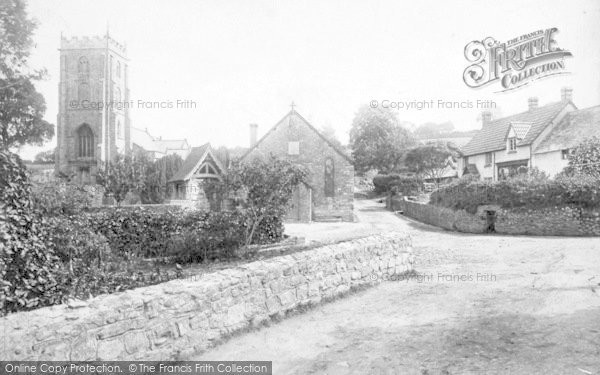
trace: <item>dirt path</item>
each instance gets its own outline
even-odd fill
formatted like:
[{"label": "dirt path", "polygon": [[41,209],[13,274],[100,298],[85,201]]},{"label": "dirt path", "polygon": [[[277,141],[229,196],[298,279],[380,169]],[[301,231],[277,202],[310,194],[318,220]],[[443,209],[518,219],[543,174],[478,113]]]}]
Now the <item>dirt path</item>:
[{"label": "dirt path", "polygon": [[237,337],[195,359],[210,360],[273,360],[275,374],[466,374],[470,373],[561,374],[600,374],[600,240],[591,238],[516,237],[471,235],[446,232],[398,217],[370,201],[358,202],[360,223],[346,225],[334,223],[288,227],[288,232],[305,235],[309,240],[339,239],[393,229],[408,230],[412,233],[420,278],[388,282],[266,328]]}]

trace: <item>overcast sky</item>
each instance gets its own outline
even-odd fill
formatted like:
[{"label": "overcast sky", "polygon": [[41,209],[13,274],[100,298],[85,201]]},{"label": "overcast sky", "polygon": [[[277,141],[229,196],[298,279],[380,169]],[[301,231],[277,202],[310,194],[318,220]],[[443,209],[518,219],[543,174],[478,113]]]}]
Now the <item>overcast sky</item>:
[{"label": "overcast sky", "polygon": [[[493,100],[505,115],[525,110],[529,96],[538,96],[541,104],[559,100],[562,85],[574,88],[574,102],[580,108],[600,104],[600,0],[474,1],[211,1],[183,0],[171,1],[29,0],[29,14],[39,21],[31,62],[34,67],[46,67],[50,78],[37,86],[47,101],[46,119],[56,125],[60,37],[104,35],[108,22],[111,36],[128,46],[131,100],[162,101],[192,100],[198,104],[196,109],[131,109],[132,124],[164,138],[186,138],[194,146],[209,141],[215,146],[248,146],[248,123],[259,123],[259,137],[288,112],[292,101],[296,103],[296,109],[316,127],[332,126],[343,143],[347,142],[350,125],[357,109],[373,100],[408,101],[436,100],[453,101]],[[498,84],[478,89],[467,88],[461,76],[468,65],[463,53],[466,44],[489,36],[505,41],[533,31],[552,27],[560,29],[556,39],[560,47],[572,51],[573,57],[564,61],[570,74],[537,81],[519,90],[498,94]],[[427,110],[399,110],[399,119],[415,123],[452,121],[458,130],[478,128],[479,108],[441,110],[436,108]],[[54,147],[56,139],[42,148],[21,150],[24,157],[31,158],[38,151]]]}]

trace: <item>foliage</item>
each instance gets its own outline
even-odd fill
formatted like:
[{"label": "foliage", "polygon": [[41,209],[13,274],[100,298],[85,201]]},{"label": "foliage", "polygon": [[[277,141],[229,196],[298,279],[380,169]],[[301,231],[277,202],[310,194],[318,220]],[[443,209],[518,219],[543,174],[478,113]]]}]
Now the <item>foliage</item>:
[{"label": "foliage", "polygon": [[394,194],[409,195],[413,195],[419,192],[423,187],[421,180],[414,176],[407,176],[395,174],[391,174],[387,175],[376,175],[373,179],[373,184],[377,193],[384,193],[391,192]]},{"label": "foliage", "polygon": [[600,137],[595,136],[585,140],[574,148],[569,156],[569,163],[567,173],[589,175],[600,179]]},{"label": "foliage", "polygon": [[453,155],[448,146],[437,144],[429,144],[416,147],[407,152],[405,162],[410,171],[414,172],[424,179],[433,179],[436,185],[443,176],[444,171],[449,164],[449,158]]},{"label": "foliage", "polygon": [[454,126],[452,122],[436,123],[429,122],[421,125],[417,127],[414,131],[414,135],[421,139],[428,139],[437,138],[454,130]]},{"label": "foliage", "polygon": [[245,246],[250,245],[257,230],[265,218],[270,217],[282,218],[286,214],[294,189],[300,184],[306,181],[307,173],[304,169],[286,160],[271,156],[267,158],[255,158],[245,163],[234,163],[232,167],[228,172],[227,183],[231,192],[243,191],[244,195],[242,206],[246,213],[247,223],[245,235]]},{"label": "foliage", "polygon": [[167,183],[181,167],[183,163],[183,159],[178,154],[173,154],[171,155],[167,155],[155,161],[148,161],[146,169],[144,186],[139,193],[143,204],[162,204],[167,196]]},{"label": "foliage", "polygon": [[551,180],[546,179],[542,176],[529,175],[529,177],[514,178],[496,182],[491,182],[469,179],[461,179],[432,193],[430,199],[430,204],[457,209],[465,209],[469,212],[475,212],[478,206],[488,204],[498,205],[503,208],[513,208],[522,207],[527,208],[558,207],[571,206],[593,208],[600,208],[600,180],[591,176],[561,176]]},{"label": "foliage", "polygon": [[48,235],[42,217],[34,211],[30,197],[31,191],[25,167],[19,157],[9,152],[0,151],[0,312],[4,314],[14,311],[31,309],[60,301],[57,282],[54,276],[55,270],[59,265],[59,261],[53,250],[46,245]]},{"label": "foliage", "polygon": [[45,216],[72,215],[79,213],[91,207],[92,203],[92,196],[84,187],[71,184],[62,179],[55,181],[37,184],[32,187],[33,194],[32,198],[35,209]]},{"label": "foliage", "polygon": [[35,155],[35,157],[33,161],[35,163],[52,164],[55,162],[56,152],[56,148],[54,148],[54,149],[41,152]]},{"label": "foliage", "polygon": [[45,100],[41,94],[37,92],[33,82],[42,78],[46,72],[41,71],[30,73],[27,68],[27,64],[33,42],[32,35],[36,25],[27,15],[24,0],[11,0],[0,2],[0,149],[5,150],[27,144],[41,145],[54,136],[54,126],[43,119],[46,108]]},{"label": "foliage", "polygon": [[126,155],[118,154],[115,159],[100,167],[96,176],[97,181],[105,190],[104,192],[105,196],[114,198],[118,206],[124,200],[129,192],[138,192],[142,191],[145,185],[145,180],[146,170],[148,166],[148,160],[146,156],[142,154],[135,155]]},{"label": "foliage", "polygon": [[395,172],[401,166],[404,153],[414,144],[414,140],[407,129],[401,126],[395,112],[380,108],[374,109],[364,105],[359,110],[353,121],[350,133],[350,145],[355,164],[355,168],[359,173],[368,171],[370,169],[376,169],[383,174]]}]

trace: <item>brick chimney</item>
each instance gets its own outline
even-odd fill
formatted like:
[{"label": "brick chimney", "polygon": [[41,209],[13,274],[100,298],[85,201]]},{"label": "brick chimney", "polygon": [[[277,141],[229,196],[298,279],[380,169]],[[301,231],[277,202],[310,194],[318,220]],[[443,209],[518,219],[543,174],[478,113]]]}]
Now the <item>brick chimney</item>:
[{"label": "brick chimney", "polygon": [[489,111],[483,111],[481,114],[482,127],[483,127],[490,123],[492,118],[492,113]]},{"label": "brick chimney", "polygon": [[570,101],[572,101],[572,95],[573,89],[569,87],[563,87],[561,90],[561,101],[565,102]]},{"label": "brick chimney", "polygon": [[528,100],[528,106],[530,111],[535,109],[538,108],[538,98],[536,97],[530,97]]},{"label": "brick chimney", "polygon": [[257,142],[257,131],[258,125],[253,123],[249,125],[250,129],[250,147],[253,147]]}]

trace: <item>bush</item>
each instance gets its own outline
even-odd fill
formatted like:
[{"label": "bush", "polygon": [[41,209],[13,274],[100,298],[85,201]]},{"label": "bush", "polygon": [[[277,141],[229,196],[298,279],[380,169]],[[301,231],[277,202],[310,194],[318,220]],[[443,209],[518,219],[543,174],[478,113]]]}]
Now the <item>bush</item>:
[{"label": "bush", "polygon": [[31,200],[31,186],[27,176],[25,167],[17,155],[4,151],[0,151],[0,309],[1,314],[21,310],[27,310],[60,302],[61,296],[55,276],[56,269],[60,266],[59,259],[47,245],[48,239],[48,234],[45,228],[43,219],[33,208]]},{"label": "bush", "polygon": [[199,262],[212,259],[226,259],[232,257],[235,251],[243,245],[245,240],[245,217],[238,211],[234,212],[212,212],[208,213],[205,219],[195,228],[186,228],[183,233],[172,236],[169,242],[168,254],[174,258],[173,260],[180,263]]},{"label": "bush", "polygon": [[503,208],[537,208],[563,206],[573,206],[589,208],[600,208],[600,199],[599,180],[591,176],[570,176],[564,175],[548,181],[544,176],[534,175],[527,177],[522,177],[495,182],[489,182],[467,179],[461,179],[432,193],[430,200],[430,204],[456,209],[464,209],[472,213],[476,212],[478,206],[488,204],[498,205]]},{"label": "bush", "polygon": [[391,192],[395,194],[408,195],[413,195],[419,192],[423,188],[422,183],[420,180],[413,176],[406,176],[395,174],[390,174],[388,175],[376,175],[373,179],[373,183],[376,193],[384,193]]},{"label": "bush", "polygon": [[34,185],[32,190],[33,194],[33,203],[36,210],[46,216],[67,215],[73,215],[82,212],[91,207],[92,203],[92,195],[82,187],[70,184],[63,180],[39,184]]}]

